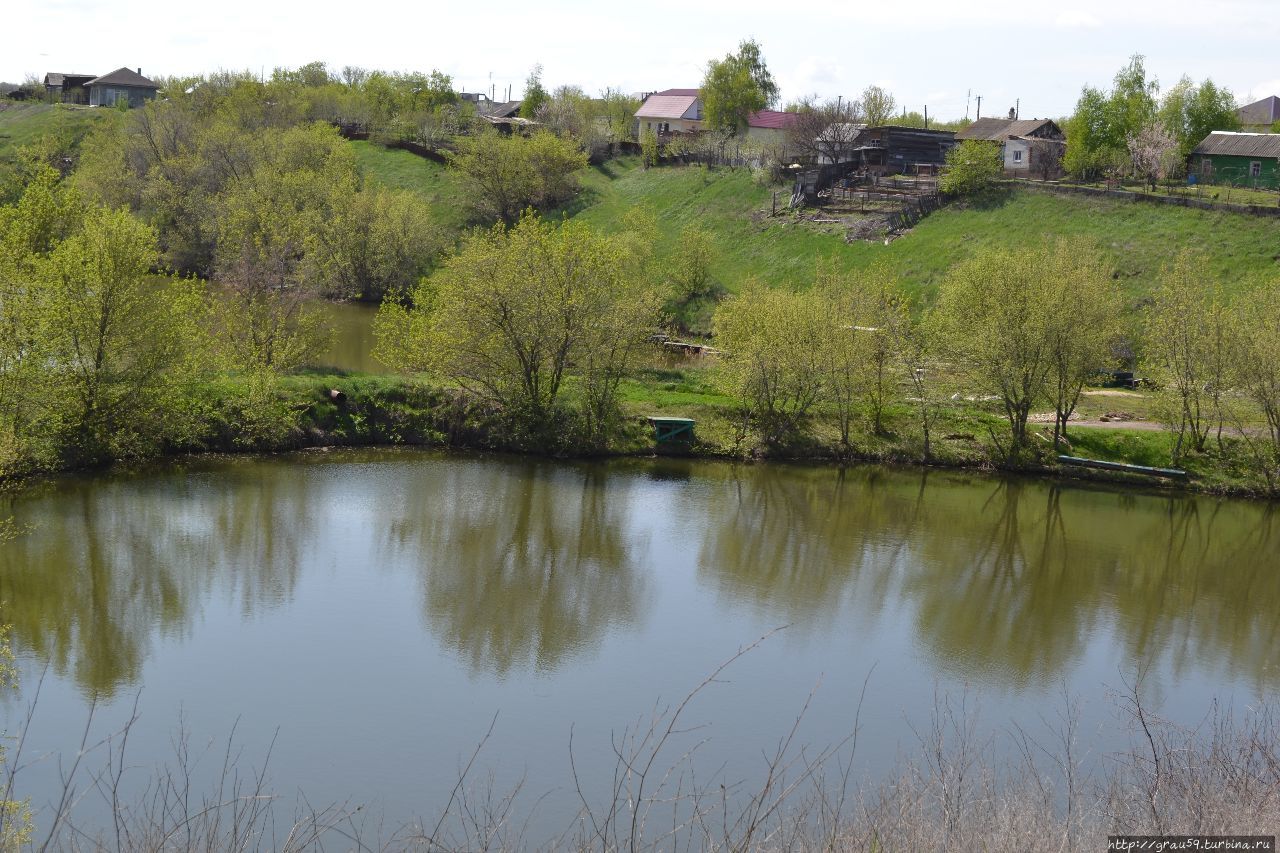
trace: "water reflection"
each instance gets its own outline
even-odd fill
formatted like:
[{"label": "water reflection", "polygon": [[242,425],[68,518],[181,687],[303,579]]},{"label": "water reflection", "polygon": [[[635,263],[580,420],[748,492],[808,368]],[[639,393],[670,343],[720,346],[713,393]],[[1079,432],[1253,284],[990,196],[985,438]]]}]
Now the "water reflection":
[{"label": "water reflection", "polygon": [[1164,655],[1176,676],[1193,664],[1214,660],[1259,688],[1276,682],[1280,635],[1280,534],[1274,505],[1166,495],[1140,495],[1011,479],[970,478],[920,473],[753,466],[733,469],[722,488],[713,490],[698,572],[725,597],[774,612],[805,629],[817,616],[856,609],[913,620],[916,640],[939,668],[967,678],[981,676],[1009,684],[1046,683],[1062,677],[1100,632],[1111,632],[1124,644],[1123,658],[1136,663]]},{"label": "water reflection", "polygon": [[1100,643],[1113,656],[1133,663],[1157,660],[1175,678],[1197,667],[1247,681],[1261,693],[1280,676],[1280,525],[1272,505],[1170,495],[1147,495],[946,473],[672,462],[592,465],[372,452],[303,459],[204,463],[188,471],[72,479],[6,499],[0,514],[12,514],[32,532],[0,547],[0,596],[17,642],[91,693],[108,695],[135,684],[154,645],[187,633],[211,597],[220,596],[247,617],[265,609],[297,607],[297,589],[342,546],[343,569],[374,585],[393,571],[414,579],[426,630],[475,672],[552,671],[597,650],[612,632],[638,630],[649,618],[648,603],[668,572],[688,572],[709,595],[687,603],[693,619],[713,620],[726,609],[758,614],[768,627],[786,621],[813,637],[839,631],[871,638],[883,627],[902,628],[933,670],[1010,685],[1043,684],[1065,677]]},{"label": "water reflection", "polygon": [[628,535],[629,515],[634,508],[626,482],[611,482],[607,469],[599,465],[567,466],[525,461],[477,462],[442,467],[438,476],[415,481],[413,496],[392,513],[391,535],[396,551],[421,567],[426,623],[434,635],[465,658],[472,669],[504,674],[513,668],[531,666],[543,671],[556,668],[566,657],[596,644],[611,626],[625,625],[638,618],[643,586],[636,570],[635,555],[643,546]]}]

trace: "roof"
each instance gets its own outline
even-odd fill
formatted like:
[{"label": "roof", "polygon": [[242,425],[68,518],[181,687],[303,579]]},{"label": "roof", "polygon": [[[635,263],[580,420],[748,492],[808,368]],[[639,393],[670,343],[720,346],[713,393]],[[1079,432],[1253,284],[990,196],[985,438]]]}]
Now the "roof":
[{"label": "roof", "polygon": [[700,90],[695,88],[691,89],[687,88],[675,88],[653,93],[653,95],[660,96],[687,97],[696,97],[700,95]]},{"label": "roof", "polygon": [[159,89],[159,85],[129,68],[123,67],[114,71],[91,80],[86,84],[87,86],[104,85],[126,86],[140,88]]},{"label": "roof", "polygon": [[635,113],[636,118],[682,118],[694,105],[698,98],[696,90],[686,90],[695,92],[690,95],[673,95],[657,94],[649,96]]},{"label": "roof", "polygon": [[796,113],[767,110],[762,110],[751,114],[748,118],[748,127],[771,129],[782,129],[790,127],[795,124],[799,117]]},{"label": "roof", "polygon": [[477,103],[477,113],[483,116],[507,118],[517,116],[523,103],[522,99],[504,102],[491,102],[487,101]]},{"label": "roof", "polygon": [[1269,134],[1216,131],[1211,133],[1193,150],[1193,154],[1204,155],[1244,156],[1255,157],[1280,158],[1280,134]]},{"label": "roof", "polygon": [[87,73],[83,74],[79,73],[50,72],[45,75],[44,82],[45,86],[63,86],[66,78],[93,79],[96,75]]},{"label": "roof", "polygon": [[1237,115],[1242,125],[1270,125],[1280,119],[1280,97],[1270,96],[1237,109]]},{"label": "roof", "polygon": [[1046,125],[1053,125],[1053,130],[1060,132],[1055,123],[1048,119],[1014,120],[988,117],[978,119],[962,130],[956,133],[956,140],[1000,141],[1012,137],[1023,137],[1032,136]]}]

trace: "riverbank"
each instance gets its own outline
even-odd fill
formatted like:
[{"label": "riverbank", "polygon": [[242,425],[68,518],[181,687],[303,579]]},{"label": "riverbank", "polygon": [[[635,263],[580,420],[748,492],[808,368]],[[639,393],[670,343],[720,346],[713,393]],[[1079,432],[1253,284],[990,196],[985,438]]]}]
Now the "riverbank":
[{"label": "riverbank", "polygon": [[[1186,458],[1186,481],[1057,465],[1047,424],[1038,424],[1036,445],[1014,464],[1002,461],[1000,443],[1007,426],[989,401],[960,398],[937,403],[928,460],[910,403],[896,403],[885,409],[885,432],[879,436],[863,428],[843,447],[834,418],[821,412],[808,421],[805,430],[782,443],[766,441],[744,422],[738,402],[718,389],[705,367],[674,367],[637,370],[620,388],[622,418],[608,447],[582,445],[569,428],[538,441],[516,432],[497,409],[423,377],[322,372],[297,374],[281,379],[274,419],[236,431],[236,419],[220,415],[200,445],[171,448],[174,453],[227,452],[277,452],[313,448],[388,445],[509,452],[565,458],[662,455],[709,459],[797,461],[837,464],[860,463],[1004,472],[1033,477],[1098,482],[1132,488],[1169,490],[1258,498],[1264,491],[1249,479],[1234,439],[1224,438],[1223,450]],[[1168,466],[1172,438],[1152,420],[1150,395],[1095,388],[1081,403],[1081,420],[1092,426],[1072,427],[1067,452],[1080,457],[1152,467]],[[647,415],[687,417],[695,421],[693,441],[657,444]]]}]

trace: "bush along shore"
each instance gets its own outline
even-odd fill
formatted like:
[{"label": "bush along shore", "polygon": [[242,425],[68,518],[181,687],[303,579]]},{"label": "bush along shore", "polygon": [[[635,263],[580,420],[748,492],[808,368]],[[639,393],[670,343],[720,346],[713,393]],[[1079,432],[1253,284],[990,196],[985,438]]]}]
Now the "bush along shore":
[{"label": "bush along shore", "polygon": [[[1266,491],[1250,478],[1239,438],[1224,438],[1223,450],[1186,460],[1186,480],[1059,465],[1051,449],[1048,422],[1035,449],[1016,460],[1003,459],[1001,444],[990,435],[1002,422],[989,401],[949,400],[938,408],[931,454],[926,458],[910,404],[892,404],[882,416],[888,426],[879,436],[866,429],[844,444],[836,415],[822,412],[811,417],[801,431],[783,441],[762,431],[733,399],[713,391],[703,375],[715,367],[643,370],[623,383],[621,412],[607,445],[592,443],[567,407],[544,431],[533,430],[488,401],[422,376],[398,376],[315,371],[283,377],[264,401],[243,378],[220,383],[201,424],[192,424],[194,440],[170,444],[158,451],[162,456],[287,452],[326,448],[392,446],[541,455],[556,458],[644,457],[654,455],[741,461],[802,461],[836,465],[878,464],[951,468],[1092,481],[1149,489],[1155,487],[1236,496],[1263,496]],[[1076,456],[1156,467],[1167,462],[1173,439],[1168,431],[1140,419],[1127,428],[1122,421],[1072,429],[1070,440]],[[692,439],[657,442],[648,416],[686,417],[695,421]],[[246,418],[246,400],[254,396],[254,417]]]}]

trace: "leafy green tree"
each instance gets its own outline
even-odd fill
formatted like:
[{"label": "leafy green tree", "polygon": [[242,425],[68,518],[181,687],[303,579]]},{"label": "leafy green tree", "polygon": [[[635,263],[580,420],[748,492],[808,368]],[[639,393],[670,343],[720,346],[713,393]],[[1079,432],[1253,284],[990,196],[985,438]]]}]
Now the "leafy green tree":
[{"label": "leafy green tree", "polygon": [[1068,141],[1064,164],[1068,171],[1079,177],[1091,178],[1102,172],[1130,169],[1129,142],[1157,122],[1158,106],[1156,95],[1159,90],[1157,80],[1148,80],[1143,56],[1136,55],[1115,75],[1111,91],[1105,94],[1096,88],[1085,86],[1066,130]]},{"label": "leafy green tree", "polygon": [[737,296],[724,301],[716,310],[714,321],[715,342],[725,352],[723,375],[729,391],[741,401],[746,415],[757,423],[767,443],[781,443],[801,433],[810,410],[822,399],[828,367],[823,351],[830,318],[824,301],[816,289],[798,293],[750,281]]},{"label": "leafy green tree", "polygon": [[1239,388],[1266,425],[1266,435],[1257,438],[1241,423],[1239,433],[1269,491],[1273,494],[1280,490],[1280,282],[1272,282],[1243,296],[1235,307],[1234,320],[1238,334],[1234,337],[1236,348],[1233,358]]},{"label": "leafy green tree", "polygon": [[960,196],[974,196],[988,191],[1001,176],[1003,169],[998,146],[980,140],[965,140],[950,150],[946,155],[947,168],[939,180],[939,187],[944,193]]},{"label": "leafy green tree", "polygon": [[869,126],[877,126],[886,124],[896,111],[896,101],[892,93],[876,85],[870,85],[863,92],[859,102],[862,115]]},{"label": "leafy green tree", "polygon": [[936,313],[940,343],[980,390],[998,397],[1009,427],[1013,445],[1003,451],[1007,459],[1014,459],[1027,443],[1027,424],[1032,407],[1045,397],[1053,363],[1049,318],[1054,291],[1061,279],[1054,254],[1042,250],[989,250],[952,268],[942,282]]},{"label": "leafy green tree", "polygon": [[621,375],[651,331],[656,318],[656,299],[646,283],[627,276],[627,261],[621,245],[572,220],[559,226],[527,214],[509,229],[500,224],[470,237],[456,255],[415,291],[412,308],[385,302],[378,322],[379,358],[406,369],[431,371],[496,404],[537,443],[546,442],[553,415],[559,410],[569,374],[577,374],[584,428],[595,441],[603,441],[616,412],[616,391]]},{"label": "leafy green tree", "polygon": [[607,88],[601,94],[602,104],[602,116],[607,126],[609,134],[614,142],[634,139],[635,112],[640,108],[640,100],[619,90]]},{"label": "leafy green tree", "polygon": [[1176,437],[1172,453],[1173,463],[1179,464],[1188,443],[1193,452],[1203,452],[1215,424],[1221,440],[1224,394],[1233,383],[1233,350],[1237,348],[1235,318],[1228,308],[1219,279],[1212,272],[1203,258],[1184,250],[1167,266],[1162,269],[1157,290],[1145,322],[1145,358],[1150,370],[1161,386],[1163,418]]},{"label": "leafy green tree", "polygon": [[661,148],[656,133],[651,129],[645,129],[641,134],[640,143],[643,163],[645,168],[650,168],[657,165],[661,156]]},{"label": "leafy green tree", "polygon": [[1121,333],[1123,304],[1110,267],[1092,246],[1063,241],[1056,246],[1044,273],[1054,279],[1046,295],[1049,300],[1046,310],[1050,366],[1048,395],[1055,408],[1054,444],[1067,437],[1067,427],[1088,379],[1110,365],[1113,343]]},{"label": "leafy green tree", "polygon": [[507,225],[514,223],[525,209],[531,206],[550,206],[565,200],[576,190],[578,175],[586,165],[586,157],[572,140],[562,139],[547,131],[538,132],[527,138],[516,134],[505,136],[493,131],[485,131],[461,140],[451,162],[473,184],[473,205],[481,215],[494,216]]},{"label": "leafy green tree", "polygon": [[390,292],[406,292],[415,286],[444,242],[428,208],[411,192],[369,187],[350,195],[346,203],[338,206],[333,217],[321,226],[323,230],[308,257],[308,275],[321,282],[326,295],[379,301]]},{"label": "leafy green tree", "polygon": [[829,268],[820,270],[817,285],[824,300],[830,325],[823,348],[828,360],[825,396],[835,409],[843,446],[847,450],[851,448],[852,425],[857,412],[864,408],[870,411],[871,431],[878,436],[885,433],[884,412],[895,393],[899,378],[896,366],[902,331],[909,320],[906,305],[889,270],[876,268],[852,277],[837,276]]},{"label": "leafy green tree", "polygon": [[696,299],[708,296],[713,292],[714,284],[711,274],[711,267],[715,254],[711,232],[697,223],[691,223],[681,231],[676,249],[670,263],[670,277],[675,293],[676,300],[682,304],[686,304]]},{"label": "leafy green tree", "polygon": [[1235,98],[1231,92],[1208,79],[1197,85],[1185,75],[1177,84],[1163,95],[1159,113],[1159,120],[1169,134],[1177,141],[1179,158],[1184,162],[1195,147],[1212,131],[1236,131],[1240,126]]},{"label": "leafy green tree", "polygon": [[764,61],[759,44],[752,39],[741,42],[737,52],[728,54],[721,60],[710,60],[700,89],[706,124],[714,130],[730,135],[739,134],[746,130],[749,116],[753,113],[773,106],[778,102],[779,90]]},{"label": "leafy green tree", "polygon": [[324,283],[311,274],[316,260],[326,254],[321,244],[327,227],[357,188],[357,174],[351,152],[330,129],[318,126],[293,128],[263,139],[265,147],[250,173],[231,183],[218,200],[218,249],[214,276],[228,297],[220,307],[232,313],[225,337],[233,361],[245,369],[287,370],[305,363],[324,345],[324,326],[312,303]]},{"label": "leafy green tree", "polygon": [[36,380],[34,396],[60,437],[62,460],[74,465],[152,454],[169,442],[190,440],[196,394],[194,382],[210,368],[202,325],[205,305],[202,286],[193,280],[157,279],[149,274],[156,257],[154,231],[124,212],[93,208],[86,212],[83,226],[37,262],[32,285],[40,319],[33,342],[46,366]]},{"label": "leafy green tree", "polygon": [[520,112],[521,117],[533,120],[551,97],[543,85],[541,81],[543,69],[541,64],[535,64],[526,81]]}]

